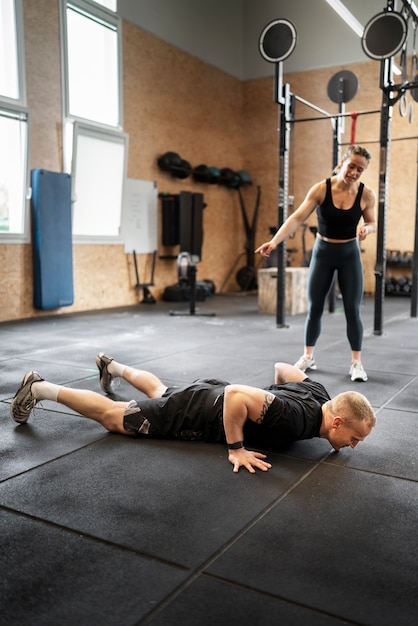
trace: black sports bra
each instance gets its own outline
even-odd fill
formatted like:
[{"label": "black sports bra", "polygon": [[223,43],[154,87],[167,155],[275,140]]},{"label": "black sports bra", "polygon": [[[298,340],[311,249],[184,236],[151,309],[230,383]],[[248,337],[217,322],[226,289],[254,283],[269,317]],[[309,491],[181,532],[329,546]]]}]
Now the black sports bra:
[{"label": "black sports bra", "polygon": [[360,183],[357,195],[353,205],[350,209],[338,209],[333,203],[331,191],[331,180],[329,177],[326,181],[326,195],[322,204],[317,207],[318,229],[318,233],[322,236],[331,239],[341,240],[354,239],[357,234],[357,225],[362,215],[362,210],[360,204],[362,193],[364,188],[364,184]]}]

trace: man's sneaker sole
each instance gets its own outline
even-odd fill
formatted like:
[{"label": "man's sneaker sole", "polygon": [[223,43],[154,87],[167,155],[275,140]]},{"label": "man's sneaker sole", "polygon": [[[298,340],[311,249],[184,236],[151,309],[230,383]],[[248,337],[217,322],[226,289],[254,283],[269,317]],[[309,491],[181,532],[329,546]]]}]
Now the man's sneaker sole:
[{"label": "man's sneaker sole", "polygon": [[113,358],[107,356],[102,352],[97,355],[96,360],[96,364],[99,370],[100,378],[100,385],[103,391],[107,394],[112,394],[112,377],[107,368]]},{"label": "man's sneaker sole", "polygon": [[32,383],[45,380],[35,371],[28,371],[25,375],[20,386],[15,395],[11,403],[10,412],[12,419],[19,424],[23,424],[27,422],[32,410],[37,403],[37,401],[33,396],[31,391]]}]

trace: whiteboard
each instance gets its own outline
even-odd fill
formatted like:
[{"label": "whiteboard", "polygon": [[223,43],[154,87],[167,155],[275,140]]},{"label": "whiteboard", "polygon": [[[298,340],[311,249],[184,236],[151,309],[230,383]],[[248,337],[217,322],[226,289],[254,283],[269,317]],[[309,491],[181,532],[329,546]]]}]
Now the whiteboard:
[{"label": "whiteboard", "polygon": [[157,250],[157,228],[158,196],[157,185],[155,181],[149,181],[125,178],[122,211],[121,232],[126,254],[132,253],[134,251],[139,254],[146,253],[151,253]]}]

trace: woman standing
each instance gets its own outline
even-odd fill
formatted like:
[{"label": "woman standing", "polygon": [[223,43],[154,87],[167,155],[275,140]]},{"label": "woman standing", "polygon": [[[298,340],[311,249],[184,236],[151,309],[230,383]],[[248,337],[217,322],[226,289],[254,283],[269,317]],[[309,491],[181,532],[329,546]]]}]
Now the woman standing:
[{"label": "woman standing", "polygon": [[[343,301],[347,327],[347,336],[351,348],[352,358],[349,373],[352,381],[367,381],[367,376],[361,361],[363,326],[360,314],[360,307],[363,295],[364,278],[359,241],[363,241],[368,235],[376,230],[375,202],[376,198],[374,191],[359,181],[371,159],[371,154],[364,148],[357,145],[350,145],[333,176],[312,186],[298,209],[289,216],[270,241],[262,244],[256,251],[267,258],[277,246],[294,232],[317,208],[318,230],[309,267],[308,288],[308,313],[305,325],[305,342],[304,353],[294,365],[302,371],[317,368],[314,358],[314,349],[321,330],[321,320],[327,295],[331,287],[335,271],[337,271],[338,282]],[[362,223],[357,232],[357,226],[362,218]]]}]

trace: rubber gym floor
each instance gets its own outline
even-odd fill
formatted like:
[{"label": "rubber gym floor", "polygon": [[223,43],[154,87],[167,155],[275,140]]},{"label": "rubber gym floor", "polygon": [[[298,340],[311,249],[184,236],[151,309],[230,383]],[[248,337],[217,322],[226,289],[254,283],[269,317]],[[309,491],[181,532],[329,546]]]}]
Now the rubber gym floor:
[{"label": "rubber gym floor", "polygon": [[[370,381],[352,384],[348,375],[350,359],[343,312],[338,301],[335,312],[325,312],[316,354],[318,368],[310,377],[324,383],[331,395],[353,387],[368,396],[377,413],[377,424],[371,435],[356,448],[333,452],[328,442],[320,439],[298,442],[282,452],[267,454],[274,467],[266,473],[233,473],[223,445],[194,442],[143,440],[109,434],[99,425],[47,400],[37,407],[27,425],[18,425],[10,420],[10,402],[26,370],[35,369],[46,379],[72,387],[101,391],[94,357],[101,350],[124,363],[152,371],[170,385],[209,376],[262,387],[273,382],[273,363],[278,360],[292,363],[301,355],[305,315],[286,317],[286,327],[277,328],[275,316],[259,314],[256,294],[216,295],[199,304],[193,316],[186,305],[162,302],[100,312],[52,316],[0,325],[1,365],[0,414],[0,530],[1,534],[0,621],[1,626],[76,625],[126,626],[148,624],[155,626],[190,625],[336,626],[344,624],[383,626],[415,626],[418,622],[418,570],[417,531],[418,509],[418,322],[411,314],[411,298],[386,298],[383,307],[383,333],[374,334],[374,298],[365,298],[361,308],[365,328],[363,362]],[[115,397],[128,400],[135,395],[122,380]],[[170,315],[170,309],[185,315]]]}]

